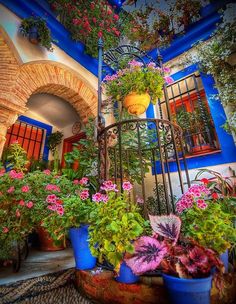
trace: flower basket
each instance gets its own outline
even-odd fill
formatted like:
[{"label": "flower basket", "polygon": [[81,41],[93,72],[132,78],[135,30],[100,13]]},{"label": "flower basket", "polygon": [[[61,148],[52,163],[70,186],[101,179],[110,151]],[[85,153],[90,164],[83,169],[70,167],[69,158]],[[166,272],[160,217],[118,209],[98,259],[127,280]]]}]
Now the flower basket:
[{"label": "flower basket", "polygon": [[140,115],[144,113],[145,113],[150,103],[150,95],[146,93],[142,94],[138,94],[134,92],[128,94],[124,99],[123,105],[127,110],[129,114],[134,115]]}]

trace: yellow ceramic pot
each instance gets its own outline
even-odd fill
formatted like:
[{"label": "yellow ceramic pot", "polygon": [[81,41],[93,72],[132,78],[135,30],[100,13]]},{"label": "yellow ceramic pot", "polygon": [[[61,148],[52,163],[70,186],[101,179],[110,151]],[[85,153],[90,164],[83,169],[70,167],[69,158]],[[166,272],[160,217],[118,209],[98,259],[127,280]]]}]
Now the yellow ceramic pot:
[{"label": "yellow ceramic pot", "polygon": [[150,101],[150,95],[146,93],[142,94],[138,94],[134,92],[132,92],[125,97],[123,103],[124,107],[126,108],[129,114],[134,115],[139,115],[144,113],[149,105]]}]

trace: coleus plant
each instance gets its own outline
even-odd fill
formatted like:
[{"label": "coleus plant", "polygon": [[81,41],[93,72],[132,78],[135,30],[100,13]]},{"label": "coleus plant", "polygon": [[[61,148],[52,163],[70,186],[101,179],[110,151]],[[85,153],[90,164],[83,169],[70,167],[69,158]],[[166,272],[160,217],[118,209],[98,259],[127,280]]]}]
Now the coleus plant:
[{"label": "coleus plant", "polygon": [[172,215],[156,216],[150,216],[150,223],[153,230],[153,236],[143,236],[137,239],[134,243],[135,252],[132,254],[126,254],[125,261],[136,275],[140,275],[146,272],[155,270],[160,267],[165,273],[182,278],[200,278],[209,276],[213,267],[220,271],[223,271],[223,265],[214,251],[201,246],[193,240],[180,237],[181,221],[178,216],[171,214]]}]

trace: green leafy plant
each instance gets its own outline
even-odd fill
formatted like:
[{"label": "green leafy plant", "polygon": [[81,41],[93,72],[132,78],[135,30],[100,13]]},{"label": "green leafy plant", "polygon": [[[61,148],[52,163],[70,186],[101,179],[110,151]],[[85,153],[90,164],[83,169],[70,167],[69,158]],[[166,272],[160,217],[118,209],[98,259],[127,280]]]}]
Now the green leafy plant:
[{"label": "green leafy plant", "polygon": [[228,115],[228,119],[225,125],[225,129],[230,132],[236,132],[236,121],[235,117],[236,109],[235,99],[236,71],[236,66],[230,63],[230,57],[235,54],[236,48],[235,40],[236,34],[236,25],[235,18],[231,20],[225,18],[223,13],[223,22],[219,24],[217,30],[213,34],[211,39],[206,43],[201,41],[194,46],[196,51],[193,56],[190,54],[184,59],[185,63],[189,64],[197,63],[202,71],[213,76],[216,82],[216,87],[218,90],[218,94],[214,94],[213,98],[220,101],[225,108],[227,108]]},{"label": "green leafy plant", "polygon": [[59,156],[58,147],[62,141],[63,135],[63,133],[59,131],[57,131],[51,134],[47,137],[47,145],[49,149],[49,151],[50,149],[54,158],[54,164],[53,162],[54,167],[54,171],[57,172],[58,172],[59,168]]},{"label": "green leafy plant", "polygon": [[149,63],[145,68],[143,63],[133,60],[128,63],[128,67],[118,71],[112,75],[108,75],[104,78],[102,86],[106,94],[113,102],[118,101],[122,102],[127,95],[132,92],[136,92],[138,94],[148,93],[150,95],[152,103],[155,104],[158,98],[160,98],[163,94],[162,89],[164,82],[163,72],[160,68],[156,67],[154,62]]},{"label": "green leafy plant", "polygon": [[51,33],[49,28],[48,27],[45,19],[41,17],[37,16],[31,16],[23,19],[20,26],[20,32],[25,36],[29,37],[30,33],[33,28],[37,29],[38,38],[39,44],[46,48],[49,51],[53,51],[52,44],[53,41],[51,37]]},{"label": "green leafy plant", "polygon": [[7,163],[6,167],[9,168],[16,170],[18,172],[22,172],[27,171],[27,168],[26,167],[29,162],[27,158],[27,153],[21,146],[17,141],[16,141],[11,144],[10,145],[5,152],[6,153],[5,160]]},{"label": "green leafy plant", "polygon": [[181,218],[183,223],[182,228],[185,235],[192,238],[201,244],[201,245],[214,250],[220,254],[233,245],[236,241],[236,230],[233,226],[232,219],[232,215],[223,211],[222,204],[224,198],[220,199],[217,193],[213,192],[204,185],[192,185],[176,204],[176,209],[179,214],[181,214]]},{"label": "green leafy plant", "polygon": [[[140,214],[138,206],[134,203],[129,201],[129,191],[133,188],[129,182],[124,182],[123,184],[124,194],[117,194],[116,185],[109,181],[105,181],[102,188],[106,193],[104,198],[106,202],[98,205],[96,210],[92,215],[93,221],[89,228],[90,242],[90,248],[93,255],[98,257],[99,261],[101,262],[105,259],[113,265],[118,272],[121,261],[126,252],[132,253],[134,249],[132,242],[140,235],[142,234],[147,224]],[[98,193],[93,196],[93,200],[97,201],[101,200],[101,193]]]}]

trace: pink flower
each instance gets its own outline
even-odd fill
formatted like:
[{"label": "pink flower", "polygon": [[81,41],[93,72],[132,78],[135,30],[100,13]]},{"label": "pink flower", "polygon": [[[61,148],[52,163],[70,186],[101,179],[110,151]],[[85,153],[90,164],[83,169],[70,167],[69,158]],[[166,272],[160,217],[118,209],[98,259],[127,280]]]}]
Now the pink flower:
[{"label": "pink flower", "polygon": [[0,169],[0,177],[4,175],[5,174],[5,170],[4,169]]},{"label": "pink flower", "polygon": [[32,201],[29,201],[26,205],[27,208],[31,209],[33,206],[34,205]]},{"label": "pink flower", "polygon": [[20,206],[24,206],[25,204],[24,200],[20,200],[19,203]]},{"label": "pink flower", "polygon": [[24,176],[25,175],[21,172],[17,173],[15,170],[11,170],[9,173],[9,176],[14,179],[22,179]]},{"label": "pink flower", "polygon": [[56,211],[57,209],[57,205],[55,204],[51,205],[48,205],[47,208],[48,209],[52,211]]},{"label": "pink flower", "polygon": [[16,217],[20,217],[21,215],[20,211],[19,210],[18,208],[16,211]]},{"label": "pink flower", "polygon": [[29,192],[29,187],[30,186],[26,185],[22,187],[21,190],[21,191],[25,193]]},{"label": "pink flower", "polygon": [[108,195],[104,194],[102,194],[102,200],[104,203],[108,203],[107,202],[109,199]]},{"label": "pink flower", "polygon": [[54,194],[50,194],[52,195],[48,195],[46,199],[46,202],[51,203],[56,203],[57,201],[57,196]]},{"label": "pink flower", "polygon": [[204,200],[203,199],[199,199],[198,198],[197,203],[198,208],[203,209],[204,209],[208,206]]},{"label": "pink flower", "polygon": [[79,184],[79,180],[77,179],[76,178],[73,182],[74,186],[75,185]]},{"label": "pink flower", "polygon": [[92,199],[94,202],[98,202],[102,201],[102,194],[98,192],[99,193],[97,193],[93,195],[92,194]]},{"label": "pink flower", "polygon": [[101,187],[101,190],[109,191],[113,191],[118,192],[117,186],[116,184],[112,184],[114,183],[110,180],[106,181],[105,181]]},{"label": "pink flower", "polygon": [[60,205],[58,206],[57,207],[57,212],[59,216],[63,216],[64,212],[64,208]]},{"label": "pink flower", "polygon": [[87,177],[83,177],[80,181],[79,179],[79,184],[82,185],[87,185],[89,180]]},{"label": "pink flower", "polygon": [[46,175],[50,175],[51,173],[52,172],[48,169],[47,169],[42,172]]},{"label": "pink flower", "polygon": [[173,83],[174,82],[173,78],[169,76],[165,76],[164,78],[166,83],[169,84]]},{"label": "pink flower", "polygon": [[85,199],[89,198],[89,191],[88,190],[83,190],[80,194],[80,198],[83,200],[87,200]]},{"label": "pink flower", "polygon": [[8,233],[9,231],[10,230],[6,227],[3,227],[2,231],[4,232],[2,233]]},{"label": "pink flower", "polygon": [[131,191],[132,187],[133,188],[132,184],[128,181],[124,182],[123,182],[122,186],[123,190],[127,191]]},{"label": "pink flower", "polygon": [[136,202],[139,204],[144,204],[144,202],[143,198],[142,198],[138,196],[136,196]]},{"label": "pink flower", "polygon": [[15,188],[16,187],[12,186],[6,191],[9,193],[10,193],[14,192]]},{"label": "pink flower", "polygon": [[135,60],[134,58],[133,60],[132,60],[129,62],[127,63],[132,67],[142,67],[143,65],[143,63]]},{"label": "pink flower", "polygon": [[47,186],[46,184],[45,190],[50,191],[60,192],[61,191],[59,187],[56,185],[52,184],[48,184]]},{"label": "pink flower", "polygon": [[163,67],[163,72],[166,73],[170,73],[171,71],[171,69],[167,67]]}]

